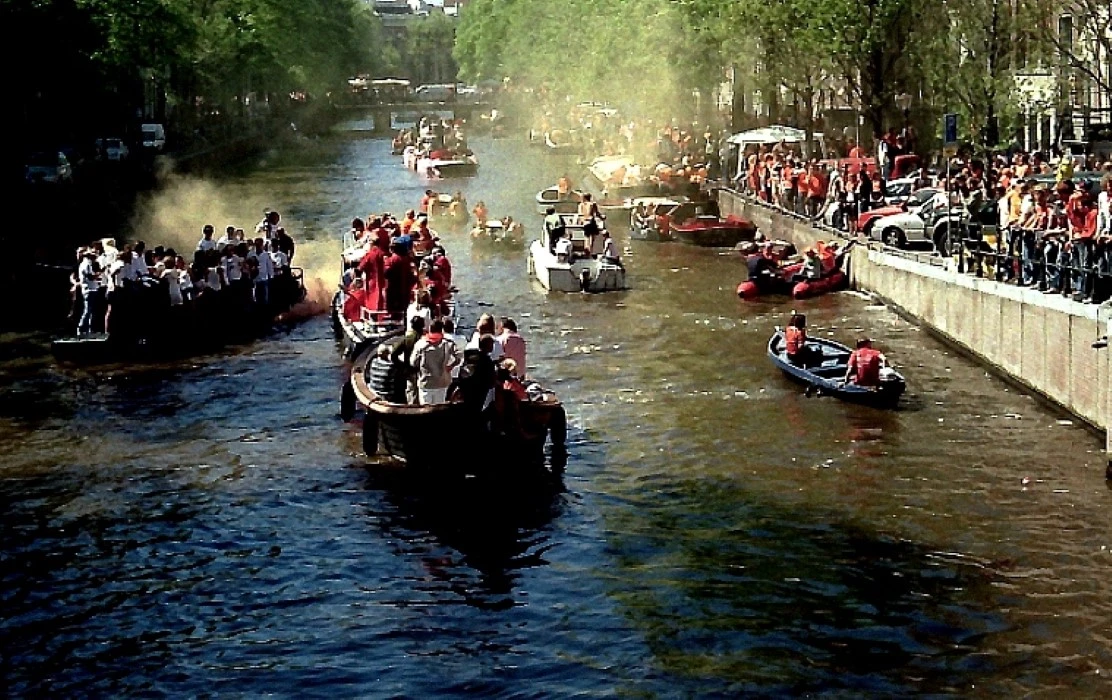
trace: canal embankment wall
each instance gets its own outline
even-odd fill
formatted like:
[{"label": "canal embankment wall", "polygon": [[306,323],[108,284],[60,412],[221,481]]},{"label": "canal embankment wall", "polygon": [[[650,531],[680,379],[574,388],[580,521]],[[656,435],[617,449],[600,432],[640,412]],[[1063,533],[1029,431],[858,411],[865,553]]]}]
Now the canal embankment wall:
[{"label": "canal embankment wall", "polygon": [[[851,253],[849,272],[852,287],[874,296],[986,364],[1106,433],[1106,457],[1112,470],[1112,348],[1093,348],[1096,339],[1112,332],[1112,307],[1080,304],[1064,298],[959,272],[930,254],[891,250],[873,244],[856,246]],[[729,190],[719,190],[718,200],[723,215],[734,214],[753,220],[767,237],[788,240],[802,248],[820,240],[832,240],[839,232],[780,212]]]}]

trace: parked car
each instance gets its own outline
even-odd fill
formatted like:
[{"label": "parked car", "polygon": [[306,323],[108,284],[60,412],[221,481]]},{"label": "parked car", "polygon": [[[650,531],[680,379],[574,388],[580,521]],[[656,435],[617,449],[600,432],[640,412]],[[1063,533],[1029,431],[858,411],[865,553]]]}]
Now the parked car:
[{"label": "parked car", "polygon": [[130,151],[122,139],[118,138],[102,138],[96,140],[97,159],[115,162],[121,162],[128,159],[130,155]]},{"label": "parked car", "polygon": [[857,230],[867,236],[871,237],[874,223],[881,218],[906,212],[915,212],[934,197],[938,192],[938,188],[922,188],[911,193],[899,203],[866,211],[859,215],[857,222]]},{"label": "parked car", "polygon": [[972,213],[964,206],[952,206],[948,208],[932,198],[914,211],[883,217],[874,222],[872,229],[874,236],[887,245],[904,248],[913,243],[929,242],[940,255],[949,256],[952,251],[952,245],[962,240],[971,241],[976,240],[995,246],[997,219],[995,202],[980,203]]},{"label": "parked car", "polygon": [[[961,207],[953,207],[948,212],[945,206],[941,206],[933,199],[928,201],[915,212],[907,211],[901,213],[883,217],[872,223],[872,237],[887,245],[903,249],[914,243],[928,242],[933,245],[940,237],[949,238],[947,229],[951,221],[956,221],[960,217]],[[954,217],[949,217],[950,212],[954,213]]]},{"label": "parked car", "polygon": [[145,148],[160,152],[164,149],[166,141],[165,129],[162,124],[156,123],[141,124],[142,146]]},{"label": "parked car", "polygon": [[73,180],[73,169],[65,154],[58,150],[35,152],[25,162],[25,180],[31,184],[70,184]]}]

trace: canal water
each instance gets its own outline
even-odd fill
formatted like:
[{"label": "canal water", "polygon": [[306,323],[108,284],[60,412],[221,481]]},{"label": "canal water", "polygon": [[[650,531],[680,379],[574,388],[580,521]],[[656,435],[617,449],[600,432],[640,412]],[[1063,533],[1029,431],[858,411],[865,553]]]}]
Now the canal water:
[{"label": "canal water", "polygon": [[[407,482],[361,454],[358,426],[340,422],[337,395],[347,369],[323,315],[236,351],[167,366],[75,370],[54,365],[40,336],[7,336],[0,368],[0,598],[0,667],[9,696],[265,694],[319,696],[660,696],[965,694],[1107,696],[1112,672],[1112,506],[1099,439],[862,296],[848,292],[801,303],[815,332],[845,341],[867,332],[907,376],[910,392],[899,411],[885,412],[805,396],[770,366],[763,346],[793,306],[785,300],[742,303],[732,294],[743,268],[734,255],[672,244],[631,243],[616,225],[633,290],[609,295],[547,295],[527,278],[525,253],[473,249],[465,234],[444,232],[468,318],[484,311],[516,317],[529,343],[530,371],[558,391],[570,412],[569,459],[559,489],[512,493]],[[267,204],[280,210],[316,274],[332,285],[341,233],[353,215],[412,208],[427,185],[354,123],[305,159],[273,157],[245,175],[208,183],[176,181],[143,221],[172,221],[190,236],[205,223],[252,223]],[[472,145],[483,161],[478,178],[443,184],[539,230],[532,196],[563,173],[580,178],[573,163],[548,158],[518,141],[475,138]],[[500,459],[444,443],[444,460]]]}]

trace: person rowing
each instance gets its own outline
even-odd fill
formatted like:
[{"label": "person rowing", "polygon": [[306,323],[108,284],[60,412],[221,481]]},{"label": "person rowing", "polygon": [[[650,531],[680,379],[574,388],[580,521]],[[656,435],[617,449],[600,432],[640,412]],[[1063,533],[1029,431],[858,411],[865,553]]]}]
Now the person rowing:
[{"label": "person rowing", "polygon": [[865,388],[875,389],[880,386],[881,369],[886,366],[886,359],[884,355],[873,348],[871,339],[863,337],[856,342],[856,348],[849,356],[844,383],[848,384],[852,383]]}]

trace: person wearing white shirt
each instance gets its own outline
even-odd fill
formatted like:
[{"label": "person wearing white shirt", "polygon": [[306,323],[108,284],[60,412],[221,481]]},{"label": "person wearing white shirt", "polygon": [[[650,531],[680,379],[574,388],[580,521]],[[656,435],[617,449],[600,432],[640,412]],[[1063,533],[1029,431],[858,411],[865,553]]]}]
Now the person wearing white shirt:
[{"label": "person wearing white shirt", "polygon": [[269,253],[264,250],[264,242],[262,238],[255,238],[253,255],[256,265],[256,273],[254,282],[255,302],[264,306],[269,305],[269,294],[271,281],[275,276],[275,267],[273,259]]},{"label": "person wearing white shirt", "polygon": [[242,279],[242,267],[243,261],[233,250],[226,248],[221,263],[224,269],[224,278],[229,286],[233,286]]},{"label": "person wearing white shirt", "polygon": [[567,234],[566,234],[557,239],[555,246],[555,253],[559,262],[569,262],[573,246],[571,241]]},{"label": "person wearing white shirt", "polygon": [[197,243],[196,251],[208,253],[217,249],[217,243],[213,239],[214,229],[212,225],[205,225],[203,228],[203,234],[202,239]]},{"label": "person wearing white shirt", "polygon": [[83,259],[78,268],[78,278],[84,304],[77,331],[80,336],[90,333],[94,316],[99,310],[99,292],[101,288],[100,273],[96,262],[97,254],[89,250],[83,255]]},{"label": "person wearing white shirt", "polygon": [[504,357],[504,350],[502,344],[497,338],[495,334],[495,322],[493,317],[489,314],[483,314],[480,318],[475,331],[467,345],[466,349],[479,349],[479,342],[482,337],[486,335],[490,335],[493,341],[493,347],[489,355],[492,361],[496,363]]},{"label": "person wearing white shirt", "polygon": [[225,233],[216,243],[216,248],[223,250],[226,245],[235,245],[239,242],[236,236],[236,228],[232,224],[226,227]]},{"label": "person wearing white shirt", "polygon": [[175,268],[179,271],[178,280],[182,295],[184,300],[191,300],[194,298],[195,290],[192,278],[191,271],[187,265],[183,256],[177,256],[175,262]]},{"label": "person wearing white shirt", "polygon": [[168,257],[158,264],[160,271],[159,278],[166,280],[166,289],[170,296],[170,306],[180,306],[185,302],[185,298],[181,294],[181,279],[182,273],[175,265],[175,259]]}]

